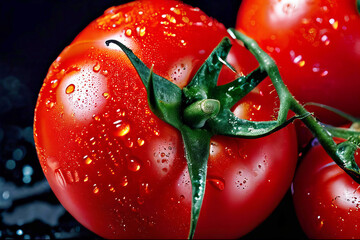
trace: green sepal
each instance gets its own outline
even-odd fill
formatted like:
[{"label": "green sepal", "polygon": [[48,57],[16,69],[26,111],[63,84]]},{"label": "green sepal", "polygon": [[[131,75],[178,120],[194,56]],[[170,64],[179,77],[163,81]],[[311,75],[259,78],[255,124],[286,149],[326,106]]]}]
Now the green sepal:
[{"label": "green sepal", "polygon": [[228,109],[232,108],[235,104],[247,94],[251,91],[263,80],[267,77],[267,73],[263,71],[259,68],[258,68],[246,76],[242,76],[233,81],[229,83],[224,85],[216,86],[211,97],[219,100],[221,104],[222,108]]},{"label": "green sepal", "polygon": [[146,66],[133,52],[133,51],[120,42],[116,40],[108,40],[104,43],[108,46],[112,43],[118,46],[127,56],[135,68],[143,83],[147,91],[148,91],[148,87],[149,85],[148,83],[151,70],[151,69]]},{"label": "green sepal", "polygon": [[343,163],[339,166],[342,167],[353,179],[357,179],[359,182],[360,176],[360,170],[355,160],[355,153],[358,148],[359,144],[359,142],[355,143],[356,142],[350,140],[341,143],[337,145],[336,153],[339,157]]},{"label": "green sepal", "polygon": [[249,139],[263,137],[275,132],[285,127],[296,119],[301,119],[310,115],[306,114],[302,116],[295,116],[289,119],[282,123],[280,123],[277,121],[251,121],[243,119],[238,118],[228,109],[226,109],[221,111],[216,117],[208,120],[207,125],[213,132],[214,135],[222,135],[234,137],[248,138]]},{"label": "green sepal", "polygon": [[181,109],[182,93],[181,89],[171,82],[155,74],[151,70],[148,83],[149,83],[148,90],[148,101],[150,108],[154,114],[164,121],[177,128],[179,128],[182,126],[182,122],[180,114],[181,113]]},{"label": "green sepal", "polygon": [[357,0],[357,8],[359,15],[360,13],[360,0]]},{"label": "green sepal", "polygon": [[127,56],[131,62],[138,73],[147,91],[148,95],[148,100],[149,106],[153,113],[161,119],[171,125],[177,128],[181,128],[182,122],[180,115],[181,111],[182,94],[182,90],[178,86],[164,78],[154,73],[153,72],[152,68],[150,69],[128,48],[124,45],[118,41],[114,40],[110,40],[106,41],[106,45],[108,45],[111,43],[115,44],[120,47]]},{"label": "green sepal", "polygon": [[213,51],[203,64],[199,69],[192,80],[183,90],[186,100],[186,104],[190,104],[196,101],[208,98],[210,92],[215,89],[216,85],[217,85],[218,77],[223,66],[224,61],[219,59],[226,59],[227,56],[232,46],[229,38],[225,37]]},{"label": "green sepal", "polygon": [[[192,239],[194,235],[200,212],[204,196],[206,184],[207,164],[209,156],[210,148],[210,141],[212,134],[205,130],[201,129],[192,129],[186,126],[182,126],[184,127],[180,130],[183,138],[185,150],[189,173],[191,179],[192,189],[192,198],[191,219],[189,235],[189,239]],[[195,152],[194,149],[198,149]]]}]

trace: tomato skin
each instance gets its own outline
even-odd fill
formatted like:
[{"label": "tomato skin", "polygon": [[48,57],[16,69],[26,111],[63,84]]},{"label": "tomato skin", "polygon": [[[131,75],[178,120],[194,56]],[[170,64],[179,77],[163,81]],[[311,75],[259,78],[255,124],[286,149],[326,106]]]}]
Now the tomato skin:
[{"label": "tomato skin", "polygon": [[[80,33],[76,39],[63,51],[50,68],[39,95],[35,112],[34,135],[40,163],[52,189],[65,208],[83,225],[104,238],[187,238],[189,230],[191,203],[191,186],[181,136],[178,131],[155,116],[148,107],[145,89],[138,75],[125,54],[113,45],[105,46],[105,40],[115,39],[127,45],[148,66],[154,65],[154,72],[168,79],[181,87],[185,86],[213,49],[227,33],[223,25],[208,17],[201,11],[176,1],[137,1],[109,9]],[[208,167],[208,183],[195,237],[200,238],[240,237],[250,231],[270,214],[279,202],[289,186],[295,169],[297,153],[294,129],[290,126],[265,138],[254,140],[246,140],[221,137],[213,137]],[[268,120],[273,119],[276,97],[268,79],[234,107],[234,113],[239,117],[255,120]],[[254,57],[237,42],[233,42],[234,46],[227,60],[233,64],[239,73],[248,73],[258,66]],[[227,83],[237,77],[225,67],[220,75],[219,84]],[[263,197],[258,198],[260,190]]]},{"label": "tomato skin", "polygon": [[[310,150],[301,163],[297,170],[293,184],[293,200],[297,216],[302,227],[307,236],[312,239],[330,239],[334,238],[341,239],[359,239],[360,235],[360,208],[360,200],[359,185],[339,167],[332,160],[321,146],[315,146]],[[355,156],[357,162],[360,159],[357,153]]]},{"label": "tomato skin", "polygon": [[[359,108],[353,108],[354,104],[360,102],[360,96],[356,91],[360,85],[358,79],[357,68],[360,62],[360,28],[360,16],[356,9],[356,0],[300,0],[296,1],[282,0],[278,1],[272,0],[243,0],[239,9],[236,28],[256,40],[263,49],[268,52],[278,65],[280,73],[285,83],[296,99],[303,103],[308,102],[315,102],[325,104],[339,109],[355,116],[360,116]],[[339,124],[339,120],[334,121],[329,116],[329,112],[316,109],[316,115],[320,120]]]}]

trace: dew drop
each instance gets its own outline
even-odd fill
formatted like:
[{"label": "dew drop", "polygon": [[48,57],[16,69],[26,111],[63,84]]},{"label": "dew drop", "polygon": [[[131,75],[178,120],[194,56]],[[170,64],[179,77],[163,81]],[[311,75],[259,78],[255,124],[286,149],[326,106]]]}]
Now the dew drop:
[{"label": "dew drop", "polygon": [[67,187],[66,186],[66,181],[62,172],[61,169],[56,169],[55,172],[55,177],[59,185],[63,188]]},{"label": "dew drop", "polygon": [[71,85],[67,86],[66,91],[65,89],[66,94],[70,94],[74,92],[75,88],[75,85],[73,84],[69,84]]},{"label": "dew drop", "polygon": [[99,63],[97,62],[93,67],[93,71],[95,72],[99,72],[101,67]]},{"label": "dew drop", "polygon": [[138,137],[137,142],[139,146],[143,146],[145,142],[143,139],[139,138]]},{"label": "dew drop", "polygon": [[117,129],[115,135],[118,136],[122,136],[120,137],[127,135],[130,131],[130,125],[126,123],[122,123],[124,124],[120,124],[116,125]]},{"label": "dew drop", "polygon": [[99,122],[101,120],[99,116],[98,115],[94,115],[93,118],[94,120]]},{"label": "dew drop", "polygon": [[219,178],[209,178],[208,181],[210,184],[218,190],[223,191],[225,187],[225,185],[224,180],[223,180]]},{"label": "dew drop", "polygon": [[143,194],[149,194],[150,192],[150,188],[148,183],[141,183],[140,188],[140,192]]},{"label": "dew drop", "polygon": [[92,163],[92,159],[90,157],[86,156],[85,159],[85,163],[88,165]]},{"label": "dew drop", "polygon": [[109,93],[105,92],[102,94],[105,99],[109,99],[110,95]]},{"label": "dew drop", "polygon": [[99,189],[96,185],[93,190],[94,195],[95,194],[99,193]]},{"label": "dew drop", "polygon": [[125,177],[122,177],[121,181],[121,185],[124,187],[128,185],[128,181],[127,176],[123,176]]},{"label": "dew drop", "polygon": [[125,35],[129,37],[132,35],[132,30],[131,29],[127,29],[125,32]]},{"label": "dew drop", "polygon": [[47,100],[45,103],[45,104],[48,109],[48,110],[54,107],[55,103],[50,100]]},{"label": "dew drop", "polygon": [[51,86],[52,88],[56,88],[58,86],[59,82],[57,79],[51,81]]},{"label": "dew drop", "polygon": [[131,171],[136,172],[140,170],[141,166],[138,161],[134,159],[130,159],[128,163],[128,169]]}]

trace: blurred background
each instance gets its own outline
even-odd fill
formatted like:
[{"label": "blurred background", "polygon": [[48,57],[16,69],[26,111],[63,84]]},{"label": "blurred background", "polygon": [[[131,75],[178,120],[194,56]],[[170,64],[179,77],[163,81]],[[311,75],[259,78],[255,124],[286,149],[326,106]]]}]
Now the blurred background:
[{"label": "blurred background", "polygon": [[[35,150],[32,132],[33,115],[38,93],[49,67],[63,49],[74,39],[77,34],[93,20],[98,17],[109,7],[127,2],[120,0],[51,0],[0,0],[0,7],[0,164],[0,239],[64,239],[83,238],[102,239],[80,225],[59,203],[51,191],[41,169]],[[245,239],[302,239],[306,238],[297,221],[292,206],[290,190],[274,213],[262,224],[256,229],[245,237]],[[204,12],[220,21],[227,27],[234,27],[237,12],[242,0],[189,0],[185,3],[201,8]]]}]

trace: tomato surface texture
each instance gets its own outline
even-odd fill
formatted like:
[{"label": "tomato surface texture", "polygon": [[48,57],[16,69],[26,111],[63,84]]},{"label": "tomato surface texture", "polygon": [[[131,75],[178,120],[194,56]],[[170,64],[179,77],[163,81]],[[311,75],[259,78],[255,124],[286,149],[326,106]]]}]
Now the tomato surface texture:
[{"label": "tomato surface texture", "polygon": [[[244,0],[241,4],[237,21],[237,29],[258,41],[259,45],[273,57],[277,64],[283,79],[292,94],[301,102],[315,102],[328,105],[349,113],[355,116],[360,116],[360,109],[353,106],[360,102],[360,95],[355,91],[360,87],[360,83],[357,71],[360,61],[360,15],[357,10],[356,0],[298,0],[294,1],[286,0]],[[322,121],[331,120],[327,111],[316,110],[317,115]]]},{"label": "tomato surface texture", "polygon": [[[106,46],[105,41],[111,39],[118,40],[131,49],[149,68],[153,65],[154,72],[183,88],[187,85],[198,69],[222,38],[228,35],[224,26],[206,15],[200,10],[176,1],[136,1],[106,10],[104,14],[86,27],[52,64],[40,92],[35,113],[34,135],[41,166],[52,189],[65,208],[84,226],[105,238],[187,238],[189,231],[191,204],[191,184],[187,168],[182,139],[179,131],[162,121],[150,111],[147,101],[147,93],[136,71],[124,53],[114,45]],[[261,139],[248,140],[219,136],[212,137],[211,143],[206,190],[197,228],[195,238],[237,238],[249,232],[268,216],[281,200],[291,183],[297,159],[296,139],[293,127],[288,127]],[[233,111],[238,117],[255,120],[272,120],[277,113],[272,109],[278,106],[278,100],[270,81],[268,78],[234,107]],[[254,57],[243,47],[234,41],[228,60],[237,70],[239,74],[247,74],[258,66]],[[219,85],[235,80],[236,74],[224,67],[220,75]]]},{"label": "tomato surface texture", "polygon": [[[339,167],[335,163],[328,155],[321,146],[316,146],[306,155],[297,171],[293,185],[293,199],[297,215],[300,223],[307,236],[312,239],[316,238],[323,239],[359,239],[360,235],[360,200],[359,185]],[[355,156],[356,161],[359,162],[358,151]]]}]

